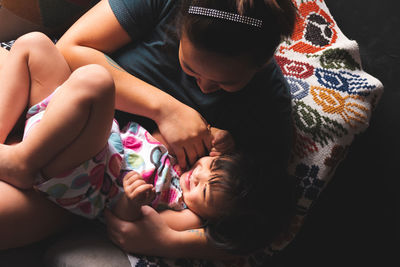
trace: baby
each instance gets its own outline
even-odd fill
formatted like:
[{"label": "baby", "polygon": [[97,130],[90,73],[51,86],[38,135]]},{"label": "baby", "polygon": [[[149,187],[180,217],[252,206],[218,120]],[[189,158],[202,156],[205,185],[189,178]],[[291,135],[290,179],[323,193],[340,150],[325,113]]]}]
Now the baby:
[{"label": "baby", "polygon": [[[150,204],[158,210],[169,227],[177,231],[206,227],[211,228],[227,218],[246,210],[249,206],[244,204],[250,188],[250,168],[246,168],[246,161],[240,154],[234,153],[222,155],[215,151],[209,156],[202,157],[188,170],[183,172],[176,167],[174,158],[168,154],[166,147],[150,135],[146,130],[136,123],[130,123],[121,132],[117,122],[113,120],[114,108],[114,85],[110,75],[104,68],[96,65],[89,65],[78,69],[71,73],[67,63],[50,40],[40,33],[32,33],[18,39],[12,48],[8,60],[8,67],[0,70],[2,81],[2,99],[6,106],[11,105],[15,108],[0,111],[1,135],[3,142],[28,105],[23,141],[12,146],[0,144],[0,179],[22,189],[34,188],[46,194],[50,200],[76,214],[89,218],[101,217],[103,210],[108,207],[119,217],[124,220],[135,220],[140,217],[140,206]],[[208,130],[215,136],[221,135],[221,131]],[[49,80],[55,85],[56,90],[49,89]],[[51,60],[43,64],[42,61],[51,56]],[[219,240],[226,239],[224,235],[219,235]],[[219,232],[214,229],[212,233]]]}]

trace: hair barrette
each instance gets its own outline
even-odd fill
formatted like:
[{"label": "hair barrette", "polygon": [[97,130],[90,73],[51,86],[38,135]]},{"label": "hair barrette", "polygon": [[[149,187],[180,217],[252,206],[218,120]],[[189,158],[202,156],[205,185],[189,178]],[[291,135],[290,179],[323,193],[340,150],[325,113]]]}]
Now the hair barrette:
[{"label": "hair barrette", "polygon": [[194,6],[189,6],[188,13],[193,14],[200,15],[217,18],[228,20],[253,26],[261,28],[262,26],[262,20],[257,19],[237,14],[219,10],[202,7]]}]

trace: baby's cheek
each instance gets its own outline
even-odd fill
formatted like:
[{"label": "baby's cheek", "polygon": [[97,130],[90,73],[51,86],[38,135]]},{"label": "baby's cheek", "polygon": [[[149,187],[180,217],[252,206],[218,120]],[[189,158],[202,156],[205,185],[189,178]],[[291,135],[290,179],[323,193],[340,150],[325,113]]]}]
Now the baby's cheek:
[{"label": "baby's cheek", "polygon": [[186,205],[190,210],[194,210],[196,205],[194,203],[189,194],[187,194],[185,195],[184,193],[183,198],[184,202]]}]

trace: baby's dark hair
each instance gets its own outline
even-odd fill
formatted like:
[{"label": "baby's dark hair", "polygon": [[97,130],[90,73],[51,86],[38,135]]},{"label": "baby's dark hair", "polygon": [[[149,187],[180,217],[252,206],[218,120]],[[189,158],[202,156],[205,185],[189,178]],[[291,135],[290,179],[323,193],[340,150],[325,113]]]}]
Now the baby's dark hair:
[{"label": "baby's dark hair", "polygon": [[216,247],[231,253],[240,254],[246,254],[265,247],[287,228],[292,217],[294,209],[294,185],[287,175],[279,176],[268,175],[268,162],[262,167],[256,165],[252,158],[241,152],[236,152],[218,157],[213,164],[212,170],[216,175],[210,179],[210,186],[211,190],[223,190],[229,205],[223,205],[224,209],[217,217],[207,219],[204,226],[207,240]]},{"label": "baby's dark hair", "polygon": [[[259,66],[265,64],[273,55],[280,42],[291,35],[294,28],[296,16],[296,8],[291,0],[184,0],[181,7],[180,16],[180,34],[184,33],[194,45],[196,48],[218,53],[229,56],[249,55],[255,65]],[[257,19],[262,21],[262,26],[259,27],[229,20],[188,13],[189,6],[203,7],[232,13]]]}]

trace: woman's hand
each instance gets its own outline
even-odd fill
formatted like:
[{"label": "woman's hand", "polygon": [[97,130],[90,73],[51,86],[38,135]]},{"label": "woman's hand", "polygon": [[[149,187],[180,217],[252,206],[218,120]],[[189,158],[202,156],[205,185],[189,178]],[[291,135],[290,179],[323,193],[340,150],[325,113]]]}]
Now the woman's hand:
[{"label": "woman's hand", "polygon": [[211,149],[211,145],[212,137],[205,120],[197,111],[179,102],[180,103],[173,106],[170,111],[164,110],[161,115],[155,120],[161,133],[167,143],[167,146],[171,153],[176,156],[180,167],[184,170],[188,166],[194,164],[197,159],[207,154]]},{"label": "woman's hand", "polygon": [[219,156],[219,155],[228,153],[233,151],[235,147],[235,143],[233,138],[231,134],[228,131],[220,129],[213,127],[211,127],[211,134],[213,138],[212,143],[212,148],[210,152],[210,156]]},{"label": "woman's hand", "polygon": [[105,210],[105,217],[108,230],[108,234],[111,241],[126,252],[131,253],[171,258],[182,258],[221,259],[235,259],[237,256],[225,252],[216,248],[209,244],[205,236],[203,229],[199,229],[184,231],[176,231],[167,226],[159,213],[149,206],[142,206],[141,209],[143,216],[138,220],[131,222],[121,220],[117,217],[109,210]]},{"label": "woman's hand", "polygon": [[[143,215],[141,219],[131,222],[121,220],[117,217],[109,210],[105,210],[105,216],[109,238],[120,248],[127,252],[147,255],[168,256],[169,249],[174,250],[174,234],[179,233],[169,228],[162,218],[154,209],[149,206],[142,206],[141,211]],[[177,253],[177,251],[173,251],[170,253]]]},{"label": "woman's hand", "polygon": [[184,257],[195,258],[212,258],[223,259],[232,257],[225,253],[216,249],[209,245],[202,229],[186,231],[177,231],[173,230],[168,226],[159,213],[149,206],[141,206],[142,217],[135,221],[124,221],[115,216],[111,211],[106,209],[104,213],[108,231],[108,235],[112,242],[126,252],[138,254],[172,258],[180,258]]}]

